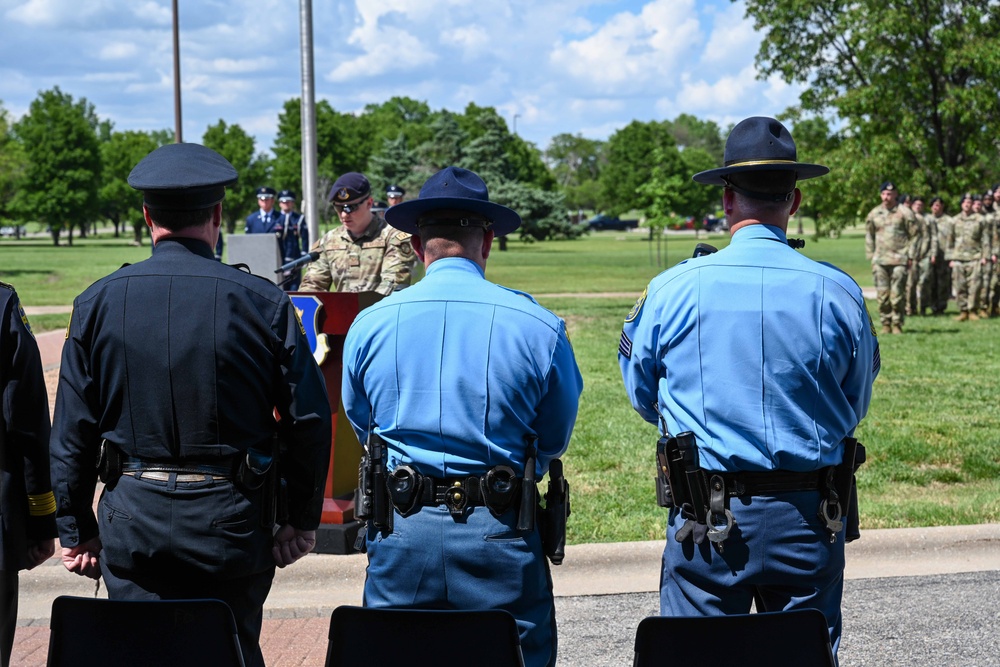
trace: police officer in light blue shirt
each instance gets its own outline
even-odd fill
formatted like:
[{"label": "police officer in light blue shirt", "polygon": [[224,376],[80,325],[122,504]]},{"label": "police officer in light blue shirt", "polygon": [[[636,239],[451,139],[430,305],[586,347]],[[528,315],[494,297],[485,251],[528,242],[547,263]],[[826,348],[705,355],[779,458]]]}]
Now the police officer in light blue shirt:
[{"label": "police officer in light blue shirt", "polygon": [[[369,562],[363,600],[367,606],[507,610],[517,619],[526,665],[540,667],[556,661],[556,634],[551,581],[538,530],[518,530],[518,495],[490,500],[487,479],[512,479],[515,490],[532,458],[538,479],[567,448],[583,383],[562,320],[525,294],[486,281],[485,268],[494,235],[513,232],[522,222],[516,212],[489,201],[485,183],[471,171],[450,166],[428,179],[418,198],[387,209],[386,220],[393,227],[412,234],[412,246],[427,268],[425,277],[413,287],[392,294],[360,313],[350,329],[344,345],[343,401],[348,417],[362,443],[374,432],[387,443],[394,526],[390,534],[369,524],[366,544]],[[418,492],[402,484],[416,479]]]},{"label": "police officer in light blue shirt", "polygon": [[789,247],[786,237],[788,220],[802,201],[795,181],[824,175],[827,167],[797,162],[795,144],[789,132],[775,119],[756,117],[739,122],[726,141],[725,166],[694,175],[695,182],[724,186],[722,203],[732,236],[729,246],[714,254],[689,259],[654,278],[625,320],[618,356],[626,392],[639,415],[673,436],[692,434],[701,478],[714,483],[701,486],[709,510],[699,514],[697,504],[671,510],[661,578],[661,613],[665,615],[747,614],[756,595],[760,612],[815,607],[826,615],[834,652],[840,639],[845,533],[838,512],[846,494],[834,495],[832,480],[845,456],[853,456],[853,432],[868,408],[874,378],[879,370],[878,342],[859,287],[849,276],[832,266],[810,260]]}]

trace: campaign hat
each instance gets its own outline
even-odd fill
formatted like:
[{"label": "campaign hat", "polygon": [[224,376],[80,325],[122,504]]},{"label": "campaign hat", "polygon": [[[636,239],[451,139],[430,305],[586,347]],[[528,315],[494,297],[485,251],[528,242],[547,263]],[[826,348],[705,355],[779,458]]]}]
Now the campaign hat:
[{"label": "campaign hat", "polygon": [[285,188],[278,193],[278,202],[289,201],[295,201],[296,197],[294,192]]},{"label": "campaign hat", "polygon": [[202,145],[190,143],[172,143],[157,148],[141,160],[130,172],[126,182],[133,188],[143,192],[144,203],[148,208],[170,210],[197,210],[211,207],[223,200],[225,196],[225,187],[237,183],[238,173],[229,161],[217,152]]},{"label": "campaign hat", "polygon": [[694,181],[702,184],[726,186],[730,184],[728,177],[735,174],[765,171],[790,171],[795,173],[796,180],[804,180],[824,175],[829,172],[829,168],[822,165],[798,162],[795,142],[787,129],[776,119],[758,116],[745,119],[735,126],[727,139],[724,152],[724,166],[700,172],[693,176]]},{"label": "campaign hat", "polygon": [[370,196],[371,189],[369,181],[363,174],[356,172],[348,172],[339,177],[336,182],[332,186],[328,197],[329,201],[339,204],[353,201],[365,197]]},{"label": "campaign hat", "polygon": [[[446,209],[466,211],[482,216],[487,222],[484,226],[500,237],[515,230],[521,225],[521,217],[512,209],[490,201],[487,185],[475,172],[459,167],[449,166],[432,175],[421,188],[418,198],[405,201],[390,208],[385,213],[385,220],[394,228],[413,234],[418,234],[422,217],[429,212]],[[454,224],[463,224],[458,219]]]}]

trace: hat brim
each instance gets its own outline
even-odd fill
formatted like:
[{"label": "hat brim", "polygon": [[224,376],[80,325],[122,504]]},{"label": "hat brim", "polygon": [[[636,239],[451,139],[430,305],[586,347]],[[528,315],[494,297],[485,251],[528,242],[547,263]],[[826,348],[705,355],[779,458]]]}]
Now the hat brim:
[{"label": "hat brim", "polygon": [[763,161],[717,168],[697,173],[693,177],[694,181],[700,184],[726,186],[725,177],[733,174],[763,171],[796,171],[796,180],[805,180],[821,176],[829,173],[829,168],[825,166],[816,164],[789,162],[776,162]]},{"label": "hat brim", "polygon": [[384,216],[387,223],[398,230],[414,234],[420,233],[417,223],[419,217],[430,211],[448,209],[466,211],[479,214],[492,221],[491,230],[498,236],[506,235],[516,230],[522,223],[520,216],[510,208],[491,202],[459,197],[426,197],[402,202],[386,210]]}]

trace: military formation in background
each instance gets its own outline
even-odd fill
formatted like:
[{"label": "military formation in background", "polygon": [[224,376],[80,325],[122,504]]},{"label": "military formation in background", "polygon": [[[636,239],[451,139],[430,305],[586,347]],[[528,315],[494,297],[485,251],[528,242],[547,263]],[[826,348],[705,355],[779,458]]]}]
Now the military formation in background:
[{"label": "military formation in background", "polygon": [[901,334],[905,316],[942,315],[953,296],[959,311],[958,322],[1000,316],[1000,266],[997,261],[1000,250],[1000,207],[996,206],[994,199],[1000,184],[994,186],[981,195],[970,193],[963,195],[958,213],[947,215],[944,201],[940,196],[930,199],[930,211],[926,211],[924,197],[901,195],[894,183],[887,181],[880,188],[881,202],[866,217],[866,256],[871,260],[883,333]]}]

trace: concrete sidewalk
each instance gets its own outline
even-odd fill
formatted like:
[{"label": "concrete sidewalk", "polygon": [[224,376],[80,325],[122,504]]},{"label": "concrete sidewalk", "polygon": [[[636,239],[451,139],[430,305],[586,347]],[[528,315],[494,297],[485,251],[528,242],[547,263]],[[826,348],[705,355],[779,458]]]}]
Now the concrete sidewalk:
[{"label": "concrete sidewalk", "polygon": [[[264,611],[265,619],[261,641],[268,666],[323,665],[330,612],[339,605],[360,605],[366,560],[361,553],[349,556],[311,555],[292,566],[278,571]],[[568,547],[565,563],[552,569],[561,635],[574,636],[576,642],[600,642],[604,624],[611,621],[594,615],[608,605],[626,605],[637,619],[657,613],[657,597],[662,541],[627,543],[575,545]],[[846,579],[857,582],[953,575],[964,573],[1000,573],[1000,523],[988,525],[863,531],[862,539],[847,546]],[[53,598],[62,595],[94,596],[95,583],[67,573],[56,558],[21,576],[21,596],[13,664],[28,667],[45,665],[48,637],[48,618]],[[626,664],[628,638],[619,637],[615,656],[609,664]],[[902,616],[923,612],[898,601]],[[634,618],[616,620],[626,633]],[[573,626],[564,628],[564,619],[573,618]],[[573,659],[561,664],[578,664]]]}]

